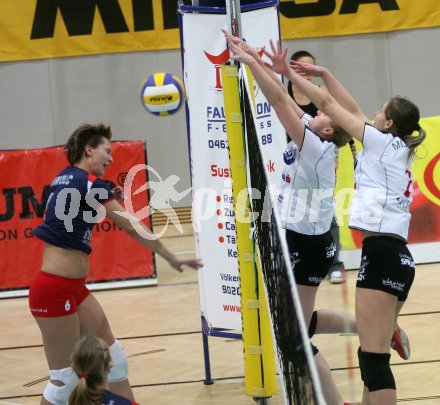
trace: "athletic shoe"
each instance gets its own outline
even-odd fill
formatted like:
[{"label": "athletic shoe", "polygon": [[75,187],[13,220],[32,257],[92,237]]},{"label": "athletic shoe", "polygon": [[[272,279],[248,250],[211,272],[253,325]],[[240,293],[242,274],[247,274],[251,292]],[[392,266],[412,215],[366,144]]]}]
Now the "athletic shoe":
[{"label": "athletic shoe", "polygon": [[404,331],[397,325],[395,331],[391,340],[391,348],[395,350],[403,360],[408,360],[410,356],[410,345],[408,337]]},{"label": "athletic shoe", "polygon": [[343,283],[347,280],[345,278],[344,270],[335,270],[330,273],[330,282],[333,284],[338,284]]}]

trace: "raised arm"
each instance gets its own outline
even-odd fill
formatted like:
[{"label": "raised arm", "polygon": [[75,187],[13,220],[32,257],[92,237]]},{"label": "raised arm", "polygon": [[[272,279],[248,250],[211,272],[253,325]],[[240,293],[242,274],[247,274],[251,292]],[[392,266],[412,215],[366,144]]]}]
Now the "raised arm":
[{"label": "raised arm", "polygon": [[168,261],[173,268],[181,272],[183,271],[182,266],[186,265],[195,269],[202,267],[203,263],[198,259],[183,259],[168,250],[159,239],[155,238],[151,230],[138,218],[127,211],[115,200],[111,200],[104,204],[106,212],[106,216],[113,220],[115,224],[124,230],[128,234],[144,246],[158,254]]},{"label": "raised arm", "polygon": [[249,50],[249,46],[244,42],[225,33],[230,49],[233,53],[233,58],[249,66],[254,78],[268,101],[274,109],[283,126],[292,140],[301,148],[304,136],[304,125],[299,118],[303,115],[303,112],[291,99],[281,81],[276,76],[265,64],[255,50]]},{"label": "raised arm", "polygon": [[287,91],[285,87],[272,70],[267,68],[260,54],[264,53],[262,51],[258,52],[258,51],[243,40],[237,37],[233,36],[226,30],[222,28],[222,31],[229,45],[233,44],[239,47],[243,51],[247,53],[253,57],[266,71],[270,75],[274,82],[273,83],[278,86],[284,91]]},{"label": "raised arm", "polygon": [[[329,116],[336,124],[340,126],[351,135],[360,141],[362,141],[365,123],[366,122],[347,110],[339,104],[333,96],[319,87],[304,78],[287,65],[282,68],[282,73],[303,93],[315,104],[317,108]],[[279,40],[276,47],[271,40],[272,55],[266,51],[266,55],[272,60],[271,69],[278,69],[277,62],[281,55],[285,55],[286,51],[282,52]]]},{"label": "raised arm", "polygon": [[319,77],[321,78],[328,91],[336,100],[344,108],[364,121],[368,121],[368,119],[363,112],[357,102],[339,81],[327,68],[320,66],[306,63],[302,63],[295,61],[291,61],[291,66],[298,74],[306,73],[312,76]]}]

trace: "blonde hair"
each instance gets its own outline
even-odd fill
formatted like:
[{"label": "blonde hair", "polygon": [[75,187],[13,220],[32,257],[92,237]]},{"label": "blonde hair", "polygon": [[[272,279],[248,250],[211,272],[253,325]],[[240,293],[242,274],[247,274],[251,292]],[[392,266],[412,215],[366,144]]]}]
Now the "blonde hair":
[{"label": "blonde hair", "polygon": [[108,346],[102,339],[94,336],[87,336],[80,339],[75,346],[71,358],[72,363],[71,366],[80,379],[78,384],[69,397],[69,405],[102,405],[102,393],[104,389],[111,360],[111,358]]}]

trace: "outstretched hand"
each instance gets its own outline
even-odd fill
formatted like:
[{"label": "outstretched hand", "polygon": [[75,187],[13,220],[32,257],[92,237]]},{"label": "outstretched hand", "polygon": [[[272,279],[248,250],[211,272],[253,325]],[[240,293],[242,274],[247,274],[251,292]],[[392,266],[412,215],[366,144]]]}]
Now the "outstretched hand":
[{"label": "outstretched hand", "polygon": [[226,29],[221,29],[227,41],[230,50],[233,54],[232,58],[240,62],[248,64],[250,62],[254,59],[259,57],[258,52],[244,41],[237,37],[232,36]]},{"label": "outstretched hand", "polygon": [[271,53],[266,50],[264,50],[265,55],[271,60],[271,64],[266,62],[265,61],[265,65],[271,69],[276,73],[285,75],[289,71],[289,67],[286,61],[286,57],[288,49],[286,47],[283,51],[281,47],[280,41],[277,41],[277,45],[275,46],[272,40],[270,42],[272,53]]},{"label": "outstretched hand", "polygon": [[169,261],[170,265],[176,270],[180,272],[183,272],[183,266],[187,266],[192,268],[195,270],[197,270],[205,265],[204,264],[200,259],[186,259],[180,258],[176,256],[177,257],[175,257]]},{"label": "outstretched hand", "polygon": [[299,62],[295,61],[292,60],[290,63],[290,67],[297,73],[303,76],[307,75],[311,76],[320,77],[322,76],[325,70],[325,68],[317,65],[306,63]]}]

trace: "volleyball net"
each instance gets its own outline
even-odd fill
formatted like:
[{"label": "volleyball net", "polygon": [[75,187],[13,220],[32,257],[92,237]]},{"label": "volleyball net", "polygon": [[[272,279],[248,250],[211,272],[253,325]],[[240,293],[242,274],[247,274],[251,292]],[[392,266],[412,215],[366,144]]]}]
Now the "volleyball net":
[{"label": "volleyball net", "polygon": [[285,402],[289,404],[325,404],[308,336],[308,328],[306,327],[294,279],[292,267],[284,234],[277,209],[275,186],[269,182],[268,162],[265,156],[252,99],[253,79],[246,76],[246,70],[242,67],[240,78],[240,100],[243,117],[243,123],[246,148],[249,197],[253,236],[258,253],[262,275],[264,281],[267,301],[271,319],[272,331],[275,341],[280,373],[282,378]]}]

